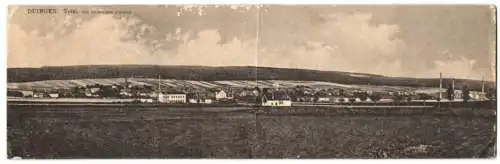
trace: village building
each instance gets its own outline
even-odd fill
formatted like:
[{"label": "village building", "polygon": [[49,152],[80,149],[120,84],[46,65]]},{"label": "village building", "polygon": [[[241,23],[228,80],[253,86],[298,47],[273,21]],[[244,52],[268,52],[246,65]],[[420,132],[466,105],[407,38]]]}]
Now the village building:
[{"label": "village building", "polygon": [[50,93],[49,92],[48,97],[53,98],[59,98],[59,93]]},{"label": "village building", "polygon": [[263,95],[262,100],[262,104],[260,105],[265,106],[281,107],[288,106],[292,106],[292,102],[289,96],[285,93],[276,92],[269,95],[270,94]]},{"label": "village building", "polygon": [[212,104],[213,102],[213,100],[211,99],[199,99],[191,98],[187,101],[191,104]]},{"label": "village building", "polygon": [[349,102],[349,98],[342,97],[340,98],[335,98],[333,101],[337,103]]},{"label": "village building", "polygon": [[486,100],[487,98],[485,93],[484,92],[476,91],[470,91],[469,94],[470,99],[473,100]]},{"label": "village building", "polygon": [[162,93],[158,94],[158,102],[163,103],[179,104],[186,103],[187,99],[186,98],[186,94],[181,92],[168,92],[166,93]]},{"label": "village building", "polygon": [[85,91],[85,96],[88,97],[99,97],[98,92],[102,89],[98,87],[89,87],[91,88],[86,88]]},{"label": "village building", "polygon": [[225,91],[223,90],[217,90],[213,93],[215,94],[215,98],[216,100],[229,99],[230,99],[234,98]]},{"label": "village building", "polygon": [[188,103],[193,104],[212,104],[213,102],[214,96],[211,96],[205,92],[200,92],[202,93],[195,92],[197,93],[189,93],[186,95],[188,100]]},{"label": "village building", "polygon": [[153,99],[147,98],[141,98],[138,100],[142,103],[153,103]]},{"label": "village building", "polygon": [[240,90],[238,95],[239,97],[254,96],[258,96],[259,92],[258,94],[258,91],[250,90],[242,90],[241,92]]},{"label": "village building", "polygon": [[331,98],[329,97],[319,97],[318,100],[318,102],[330,102],[331,100]]},{"label": "village building", "polygon": [[33,95],[34,98],[44,98],[48,96],[44,93],[42,92],[35,92]]}]

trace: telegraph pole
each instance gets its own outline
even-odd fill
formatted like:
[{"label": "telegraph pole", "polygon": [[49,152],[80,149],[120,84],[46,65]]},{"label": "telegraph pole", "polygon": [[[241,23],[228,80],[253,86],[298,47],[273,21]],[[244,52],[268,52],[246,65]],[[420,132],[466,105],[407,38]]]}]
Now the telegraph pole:
[{"label": "telegraph pole", "polygon": [[440,78],[439,91],[439,95],[438,108],[441,108],[440,104],[442,99],[442,74],[440,71]]},{"label": "telegraph pole", "polygon": [[159,100],[162,99],[161,91],[161,87],[160,82],[161,77],[160,76],[162,75],[158,75],[158,95],[157,93],[158,99],[158,103],[162,101],[163,100]]},{"label": "telegraph pole", "polygon": [[453,78],[452,81],[452,96],[454,101],[456,99],[455,94],[455,82]]}]

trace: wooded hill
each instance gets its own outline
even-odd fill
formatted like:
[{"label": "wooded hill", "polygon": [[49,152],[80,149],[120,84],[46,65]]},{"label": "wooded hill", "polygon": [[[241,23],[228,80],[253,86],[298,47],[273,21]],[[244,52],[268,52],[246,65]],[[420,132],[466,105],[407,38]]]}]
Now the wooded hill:
[{"label": "wooded hill", "polygon": [[[240,66],[217,67],[199,66],[169,66],[147,65],[82,65],[80,66],[66,66],[31,68],[8,68],[7,73],[8,82],[22,82],[52,80],[64,80],[88,78],[122,78],[126,77],[145,78],[158,78],[159,75],[163,79],[194,80],[210,81],[219,80],[287,80],[310,81],[321,81],[345,84],[361,84],[397,86],[422,87],[439,87],[439,78],[420,78],[398,77],[392,77],[370,74],[333,71],[323,71],[303,69],[276,68],[266,67]],[[455,79],[455,88],[462,88],[465,84],[469,88],[475,90],[480,90],[482,82],[478,80],[460,79]],[[495,87],[495,82],[485,82],[485,88]],[[444,83],[451,83],[451,80],[444,79]]]}]

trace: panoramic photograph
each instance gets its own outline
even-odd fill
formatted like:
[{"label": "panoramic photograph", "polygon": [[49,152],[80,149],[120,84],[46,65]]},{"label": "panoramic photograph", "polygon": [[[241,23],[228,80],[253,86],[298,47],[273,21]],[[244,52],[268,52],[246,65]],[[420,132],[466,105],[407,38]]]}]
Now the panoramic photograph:
[{"label": "panoramic photograph", "polygon": [[450,5],[83,5],[79,6],[61,5],[9,5],[7,18],[7,155],[9,159],[273,159],[389,159],[412,158],[496,158],[496,107],[496,8],[492,5]]}]

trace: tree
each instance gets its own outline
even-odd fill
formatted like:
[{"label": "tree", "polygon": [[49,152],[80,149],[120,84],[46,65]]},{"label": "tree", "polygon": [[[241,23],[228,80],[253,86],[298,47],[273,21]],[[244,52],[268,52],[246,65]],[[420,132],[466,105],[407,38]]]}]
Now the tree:
[{"label": "tree", "polygon": [[357,100],[354,98],[349,98],[349,100],[351,103],[352,104]]},{"label": "tree", "polygon": [[380,101],[381,97],[379,94],[372,94],[370,97],[371,100],[376,103],[376,102]]},{"label": "tree", "polygon": [[344,89],[339,89],[339,96],[341,97],[345,97],[345,93]]},{"label": "tree", "polygon": [[403,96],[401,94],[397,94],[393,97],[393,101],[397,104],[398,104],[403,100]]},{"label": "tree", "polygon": [[116,90],[109,86],[101,86],[99,92],[98,90],[97,94],[103,97],[112,97],[114,98],[119,97],[119,92]]},{"label": "tree", "polygon": [[341,105],[344,101],[344,98],[340,98],[339,101]]},{"label": "tree", "polygon": [[406,100],[407,102],[411,102],[412,101],[412,97],[411,96],[407,96]]},{"label": "tree", "polygon": [[314,95],[313,98],[313,102],[318,102],[319,98],[319,96],[318,95]]},{"label": "tree", "polygon": [[7,96],[18,97],[24,97],[23,93],[18,91],[7,91]]},{"label": "tree", "polygon": [[493,100],[497,99],[496,98],[496,89],[494,88],[490,88],[486,91],[486,95],[485,95],[488,99]]},{"label": "tree", "polygon": [[77,86],[71,89],[71,94],[70,92],[71,97],[84,97],[85,95],[85,87],[83,86]]},{"label": "tree", "polygon": [[360,98],[361,101],[366,101],[368,99],[368,95],[367,92],[362,92],[360,93],[359,93],[357,97]]},{"label": "tree", "polygon": [[470,96],[469,94],[470,92],[468,88],[466,87],[468,86],[464,86],[462,89],[462,94],[463,102],[468,102],[466,101],[470,100]]},{"label": "tree", "polygon": [[424,104],[425,107],[425,105],[426,101],[432,98],[431,97],[431,96],[427,94],[423,93],[419,93],[418,95],[418,99],[423,100]]}]

